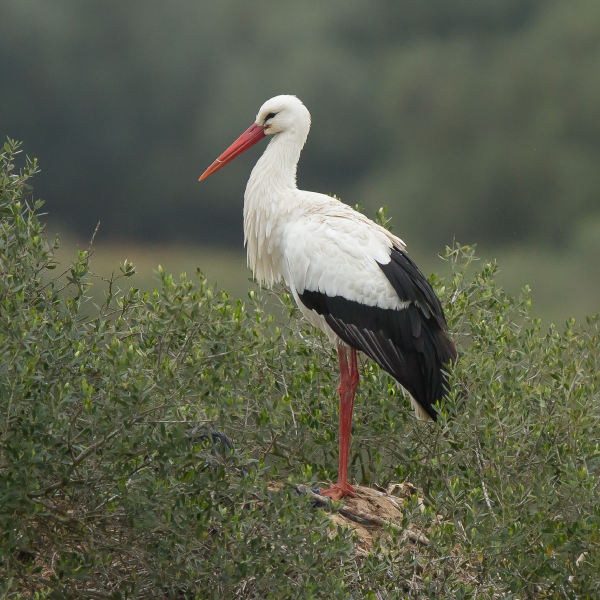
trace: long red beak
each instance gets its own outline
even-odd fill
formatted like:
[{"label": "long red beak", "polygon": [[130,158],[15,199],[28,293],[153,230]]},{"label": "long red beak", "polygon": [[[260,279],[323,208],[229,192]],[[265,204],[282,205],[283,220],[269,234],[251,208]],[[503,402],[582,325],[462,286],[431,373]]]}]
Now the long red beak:
[{"label": "long red beak", "polygon": [[266,136],[263,127],[253,124],[223,153],[211,165],[202,175],[199,179],[200,182],[224,166]]}]

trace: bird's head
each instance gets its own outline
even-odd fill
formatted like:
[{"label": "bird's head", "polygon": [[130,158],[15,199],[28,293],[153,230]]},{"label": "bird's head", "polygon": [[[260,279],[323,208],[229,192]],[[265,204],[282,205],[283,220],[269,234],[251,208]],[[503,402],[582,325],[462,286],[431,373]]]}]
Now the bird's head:
[{"label": "bird's head", "polygon": [[296,96],[288,95],[280,95],[272,98],[265,102],[261,107],[256,118],[255,125],[263,128],[265,135],[277,134],[292,131],[307,134],[310,127],[310,114],[304,105]]},{"label": "bird's head", "polygon": [[267,135],[287,134],[298,135],[301,139],[303,144],[310,128],[310,114],[304,105],[297,97],[290,95],[280,95],[267,100],[261,107],[256,117],[255,123],[249,128],[203,173],[199,180],[203,180],[224,166]]}]

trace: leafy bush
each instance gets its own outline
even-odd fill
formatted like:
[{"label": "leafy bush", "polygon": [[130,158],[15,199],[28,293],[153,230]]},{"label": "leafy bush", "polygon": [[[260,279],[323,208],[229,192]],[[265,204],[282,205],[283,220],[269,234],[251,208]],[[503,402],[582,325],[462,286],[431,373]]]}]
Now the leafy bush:
[{"label": "leafy bush", "polygon": [[[5,146],[2,186],[2,304],[1,337],[2,451],[0,467],[2,594],[10,596],[10,590],[52,587],[55,597],[189,597],[221,597],[238,588],[253,597],[278,597],[286,589],[302,588],[308,598],[315,588],[343,598],[344,582],[337,579],[334,563],[351,551],[347,535],[328,541],[325,517],[288,492],[267,498],[262,442],[272,425],[284,429],[291,403],[272,392],[280,366],[279,334],[268,331],[259,306],[248,315],[240,303],[232,305],[225,293],[215,293],[201,277],[198,289],[184,278],[178,285],[161,270],[161,292],[148,297],[133,290],[117,294],[118,277],[109,282],[105,304],[86,317],[85,293],[89,282],[89,253],[83,251],[62,277],[46,280],[46,270],[55,266],[36,213],[40,203],[31,208],[24,202],[25,181],[37,170],[33,161],[18,175],[11,175],[16,143]],[[239,454],[222,457],[193,433],[201,426],[225,428],[233,437]],[[120,278],[134,274],[131,265],[123,264]],[[248,447],[252,440],[259,455],[253,459]]]},{"label": "leafy bush", "polygon": [[[598,425],[600,417],[600,342],[597,317],[588,319],[587,328],[577,327],[571,318],[560,333],[555,326],[543,329],[540,321],[528,318],[530,303],[526,294],[516,300],[497,288],[493,280],[496,265],[486,264],[474,279],[466,280],[463,268],[456,272],[448,293],[447,316],[464,350],[452,377],[453,393],[441,411],[440,428],[420,440],[416,439],[413,446],[420,466],[419,476],[431,505],[450,523],[436,530],[442,547],[450,554],[457,546],[472,566],[471,583],[481,592],[503,591],[506,597],[598,598],[600,591],[600,559],[598,555],[600,440]],[[448,254],[465,265],[473,260],[472,249],[458,248]]]},{"label": "leafy bush", "polygon": [[[280,307],[269,311],[265,291],[254,289],[245,305],[210,287],[200,272],[195,285],[183,274],[178,282],[159,267],[160,289],[150,295],[122,286],[135,272],[126,261],[115,278],[103,282],[91,272],[92,245],[63,272],[58,268],[37,216],[41,203],[27,203],[28,179],[38,170],[34,160],[15,173],[16,142],[8,141],[3,152],[0,185],[0,353],[0,533],[0,598],[285,598],[453,598],[598,597],[600,583],[598,551],[599,361],[597,321],[590,321],[585,331],[569,320],[562,333],[529,319],[527,295],[513,299],[494,285],[495,265],[486,264],[473,276],[467,275],[474,259],[472,248],[449,248],[446,257],[455,267],[452,281],[432,280],[443,300],[462,357],[452,374],[452,390],[436,425],[415,422],[407,400],[388,375],[368,361],[363,364],[353,426],[350,475],[362,484],[385,485],[409,476],[425,496],[422,512],[416,497],[405,503],[405,524],[417,518],[429,529],[430,545],[418,551],[395,530],[365,558],[355,555],[350,533],[332,528],[325,512],[314,507],[292,484],[331,479],[337,472],[337,363],[323,336],[309,329],[283,288],[271,297]],[[91,284],[106,286],[106,300],[94,308],[85,296]]]}]

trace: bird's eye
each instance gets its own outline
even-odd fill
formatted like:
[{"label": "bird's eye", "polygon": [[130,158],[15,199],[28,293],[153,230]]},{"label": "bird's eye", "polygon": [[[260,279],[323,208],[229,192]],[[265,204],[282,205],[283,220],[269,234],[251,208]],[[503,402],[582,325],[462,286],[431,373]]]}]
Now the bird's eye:
[{"label": "bird's eye", "polygon": [[277,113],[274,113],[272,112],[268,114],[264,120],[264,122],[265,122],[270,119],[276,116]]}]

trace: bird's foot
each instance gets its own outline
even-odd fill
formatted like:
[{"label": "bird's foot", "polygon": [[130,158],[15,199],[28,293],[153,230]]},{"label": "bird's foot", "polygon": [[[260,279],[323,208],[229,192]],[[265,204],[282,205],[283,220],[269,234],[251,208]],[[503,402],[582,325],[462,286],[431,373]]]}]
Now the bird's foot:
[{"label": "bird's foot", "polygon": [[349,483],[343,484],[338,483],[330,488],[325,490],[321,488],[319,490],[320,496],[326,496],[334,500],[340,500],[346,497],[356,498],[357,496],[354,489]]}]

